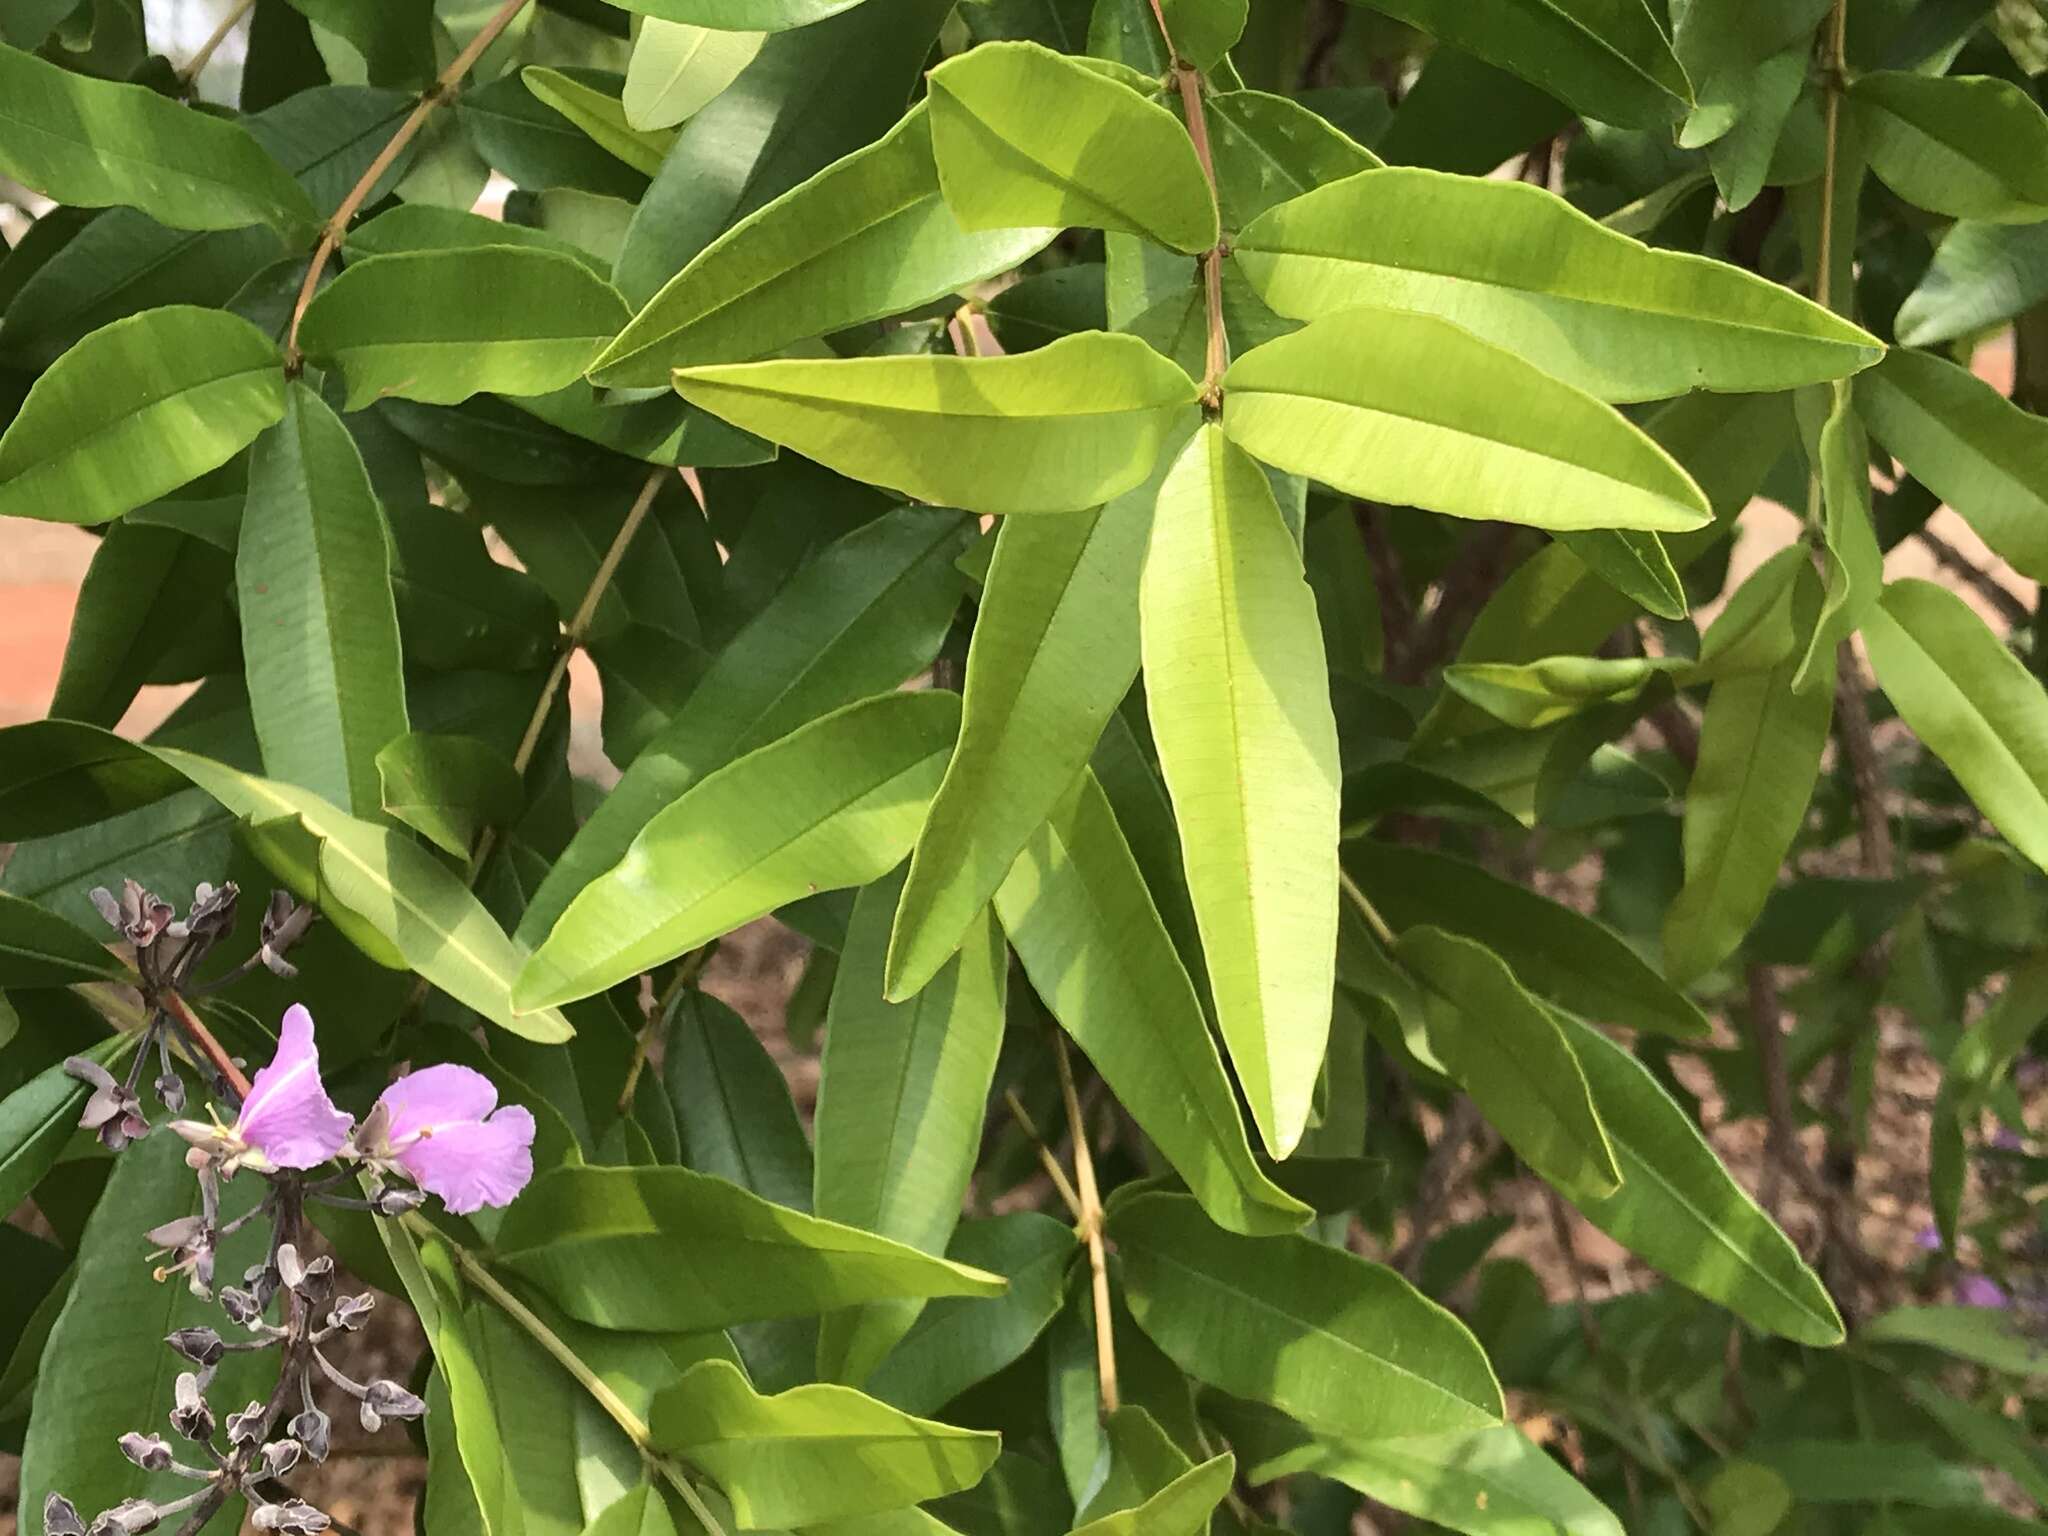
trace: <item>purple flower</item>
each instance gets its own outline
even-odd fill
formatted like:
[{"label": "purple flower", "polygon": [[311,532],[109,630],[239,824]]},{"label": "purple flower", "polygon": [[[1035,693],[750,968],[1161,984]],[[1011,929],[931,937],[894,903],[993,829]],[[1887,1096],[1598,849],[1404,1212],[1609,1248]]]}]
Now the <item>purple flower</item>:
[{"label": "purple flower", "polygon": [[1928,1225],[1919,1230],[1914,1240],[1915,1247],[1924,1252],[1940,1252],[1944,1245],[1938,1229],[1934,1226]]},{"label": "purple flower", "polygon": [[245,1166],[260,1171],[311,1169],[337,1155],[346,1145],[353,1120],[334,1106],[321,1081],[312,1016],[303,1006],[293,1005],[284,1015],[276,1054],[270,1063],[256,1074],[234,1125],[227,1128],[188,1121],[174,1122],[173,1127],[186,1140],[220,1157],[226,1173]]},{"label": "purple flower", "polygon": [[519,1105],[498,1106],[496,1089],[482,1074],[458,1065],[442,1064],[403,1076],[384,1091],[355,1140],[361,1156],[387,1169],[398,1171],[443,1201],[450,1213],[467,1214],[485,1206],[501,1207],[510,1203],[531,1179],[535,1123],[530,1111]]},{"label": "purple flower", "polygon": [[2006,1308],[2011,1304],[2008,1296],[2000,1287],[1986,1276],[1972,1273],[1961,1276],[1955,1283],[1954,1292],[1956,1302],[1964,1306],[1990,1308]]}]

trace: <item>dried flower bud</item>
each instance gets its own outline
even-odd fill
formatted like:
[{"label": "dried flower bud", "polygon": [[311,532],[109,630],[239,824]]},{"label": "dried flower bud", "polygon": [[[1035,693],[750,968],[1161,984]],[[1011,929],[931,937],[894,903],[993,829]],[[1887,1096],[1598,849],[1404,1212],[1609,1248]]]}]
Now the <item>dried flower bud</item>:
[{"label": "dried flower bud", "polygon": [[89,1536],[139,1536],[156,1528],[161,1519],[161,1512],[154,1503],[141,1499],[129,1499],[99,1515],[89,1529]]},{"label": "dried flower bud", "polygon": [[132,880],[124,880],[122,896],[117,900],[106,888],[96,888],[88,894],[102,917],[140,950],[148,948],[173,922],[176,910]]},{"label": "dried flower bud", "polygon": [[171,1465],[173,1458],[171,1446],[160,1436],[130,1432],[119,1439],[119,1447],[123,1455],[142,1470],[155,1472],[166,1470]]},{"label": "dried flower bud", "polygon": [[317,1408],[309,1407],[292,1418],[287,1425],[288,1432],[303,1448],[306,1458],[313,1463],[323,1463],[328,1457],[331,1445],[331,1420],[325,1412]]},{"label": "dried flower bud", "polygon": [[188,1360],[201,1367],[210,1367],[218,1363],[224,1352],[224,1343],[219,1334],[210,1327],[197,1326],[178,1330],[167,1336],[165,1342],[175,1351]]},{"label": "dried flower bud", "polygon": [[404,1420],[419,1419],[426,1411],[426,1404],[420,1397],[388,1379],[378,1379],[367,1383],[363,1400],[365,1408],[374,1409],[381,1417]]},{"label": "dried flower bud", "polygon": [[283,957],[307,933],[315,914],[314,907],[297,904],[289,891],[274,889],[260,924],[260,958],[268,969],[287,980],[297,975],[297,969]]},{"label": "dried flower bud", "polygon": [[252,1512],[251,1523],[256,1530],[278,1532],[282,1536],[315,1536],[330,1529],[331,1522],[328,1516],[300,1500],[291,1500],[281,1504],[259,1506]]},{"label": "dried flower bud", "polygon": [[232,882],[224,882],[219,888],[202,881],[195,889],[194,899],[182,926],[187,933],[212,942],[233,928],[239,888]]},{"label": "dried flower bud", "polygon": [[51,1493],[46,1498],[43,1510],[43,1530],[46,1536],[87,1536],[87,1528],[75,1506],[59,1494]]},{"label": "dried flower bud", "polygon": [[188,1372],[177,1376],[174,1389],[175,1405],[170,1415],[171,1426],[184,1438],[201,1443],[211,1441],[215,1428],[215,1418],[201,1390],[198,1376]]},{"label": "dried flower bud", "polygon": [[229,1414],[226,1421],[226,1433],[231,1444],[236,1446],[253,1445],[259,1441],[267,1428],[265,1406],[261,1401],[251,1400],[242,1411]]},{"label": "dried flower bud", "polygon": [[392,1185],[381,1189],[372,1201],[376,1213],[388,1217],[400,1216],[421,1206],[426,1198],[424,1191],[406,1186]]},{"label": "dried flower bud", "polygon": [[331,1256],[321,1255],[308,1262],[302,1261],[295,1247],[289,1243],[279,1247],[276,1257],[277,1274],[283,1284],[313,1302],[324,1301],[332,1292],[334,1264]]},{"label": "dried flower bud", "polygon": [[303,1452],[301,1445],[294,1439],[282,1439],[267,1443],[262,1448],[258,1465],[253,1474],[258,1480],[276,1480],[288,1474],[301,1460]]},{"label": "dried flower bud", "polygon": [[185,1086],[181,1078],[174,1072],[164,1072],[154,1079],[153,1088],[157,1100],[167,1111],[175,1115],[183,1112],[187,1101]]},{"label": "dried flower bud", "polygon": [[231,1321],[246,1327],[260,1320],[264,1309],[263,1305],[252,1292],[235,1287],[222,1287],[219,1293],[219,1302],[224,1312]]},{"label": "dried flower bud", "polygon": [[109,1151],[117,1152],[147,1133],[149,1126],[136,1095],[98,1063],[83,1057],[71,1057],[64,1062],[65,1073],[93,1088],[79,1122],[80,1127],[94,1131]]},{"label": "dried flower bud", "polygon": [[327,1317],[327,1326],[351,1333],[357,1330],[374,1309],[376,1300],[370,1292],[340,1298]]}]

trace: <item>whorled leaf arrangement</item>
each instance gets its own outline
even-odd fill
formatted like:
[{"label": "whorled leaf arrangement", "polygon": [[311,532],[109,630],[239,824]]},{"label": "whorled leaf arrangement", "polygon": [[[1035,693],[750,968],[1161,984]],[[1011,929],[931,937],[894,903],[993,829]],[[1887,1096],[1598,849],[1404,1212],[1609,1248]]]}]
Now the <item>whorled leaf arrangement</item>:
[{"label": "whorled leaf arrangement", "polygon": [[[651,1536],[1263,1536],[1347,1531],[1356,1512],[1480,1536],[2041,1531],[2048,1283],[2038,1045],[2048,1014],[2048,655],[2031,582],[2048,572],[2048,25],[2025,0],[629,0],[235,1],[169,63],[134,0],[0,0],[0,515],[97,531],[49,718],[0,732],[0,1210],[0,1446],[21,1450],[21,1505],[48,1536],[329,1528],[301,1474],[335,1449],[330,1407],[420,1424],[423,1530]],[[773,917],[804,941],[777,1035],[713,995]],[[381,1292],[416,1311],[428,1350],[406,1381],[354,1379],[341,1348]],[[1875,1143],[1908,1093],[1932,1124],[1924,1153]],[[154,730],[115,731],[156,684],[197,685]],[[1587,1284],[1580,1221],[1633,1255]],[[1494,1246],[1517,1223],[1556,1241],[1542,1271]],[[568,708],[579,655],[602,684],[601,720]],[[2009,331],[2010,384],[1970,349]],[[1870,1188],[1866,1152],[1914,1186]]]}]

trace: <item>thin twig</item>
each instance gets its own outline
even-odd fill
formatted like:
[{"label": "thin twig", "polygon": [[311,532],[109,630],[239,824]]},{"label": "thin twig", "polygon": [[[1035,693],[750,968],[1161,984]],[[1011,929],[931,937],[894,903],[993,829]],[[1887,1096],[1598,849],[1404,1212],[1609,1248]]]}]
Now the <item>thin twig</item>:
[{"label": "thin twig", "polygon": [[1769,967],[1753,963],[1748,969],[1747,980],[1749,1025],[1756,1045],[1768,1125],[1765,1162],[1759,1189],[1759,1202],[1774,1219],[1779,1219],[1779,1194],[1783,1176],[1790,1173],[1804,1186],[1805,1165],[1793,1166],[1800,1156],[1797,1141],[1797,1124],[1784,1056],[1780,1001],[1773,972]]},{"label": "thin twig", "polygon": [[1927,550],[1941,568],[1960,579],[1991,606],[2008,626],[2018,628],[2028,624],[2032,617],[2022,600],[2001,583],[1993,572],[1976,564],[1958,547],[1923,524],[1911,535]]},{"label": "thin twig", "polygon": [[1091,1274],[1100,1404],[1104,1414],[1116,1413],[1120,1402],[1101,1203],[1094,1169],[1092,1150],[1075,1085],[1065,1039],[1056,1029],[1052,1034],[1055,1061],[1071,1135],[1080,1218],[1078,1227],[1088,1250]]},{"label": "thin twig", "polygon": [[1180,55],[1172,39],[1161,0],[1150,0],[1153,15],[1170,58],[1172,73],[1183,104],[1187,130],[1219,216],[1219,232],[1216,244],[1197,258],[1204,283],[1207,337],[1202,399],[1206,410],[1213,413],[1221,407],[1223,374],[1228,364],[1228,345],[1222,301],[1222,261],[1228,252],[1220,229],[1220,200],[1214,156],[1203,99],[1203,83],[1200,71]]},{"label": "thin twig", "polygon": [[705,944],[685,955],[669,985],[648,1013],[636,1035],[634,1048],[616,1106],[621,1117],[629,1112],[636,1096],[638,1084],[646,1065],[654,1036],[663,1027],[672,1004],[686,986],[701,973],[713,950],[712,944]]},{"label": "thin twig", "polygon": [[1041,1164],[1078,1227],[1084,1218],[1081,1200],[1052,1150],[1014,1089],[1006,1089],[1004,1095],[1007,1106],[1021,1129],[1033,1144]]},{"label": "thin twig", "polygon": [[1338,870],[1340,888],[1360,913],[1377,940],[1390,950],[1397,942],[1396,935],[1370,900],[1340,864]]},{"label": "thin twig", "polygon": [[1488,1128],[1471,1097],[1458,1093],[1429,1151],[1418,1181],[1417,1193],[1410,1209],[1408,1236],[1390,1264],[1412,1282],[1418,1277],[1438,1218],[1443,1214],[1459,1184],[1460,1160],[1467,1143]]},{"label": "thin twig", "polygon": [[237,0],[191,58],[178,72],[178,77],[184,89],[189,92],[215,53],[235,28],[253,9],[256,0]]},{"label": "thin twig", "polygon": [[285,364],[288,375],[296,376],[304,362],[297,340],[305,312],[312,300],[327,263],[346,234],[350,221],[437,108],[459,95],[463,79],[495,40],[530,0],[506,0],[425,92],[415,107],[360,177],[323,228],[293,308],[286,335]]}]

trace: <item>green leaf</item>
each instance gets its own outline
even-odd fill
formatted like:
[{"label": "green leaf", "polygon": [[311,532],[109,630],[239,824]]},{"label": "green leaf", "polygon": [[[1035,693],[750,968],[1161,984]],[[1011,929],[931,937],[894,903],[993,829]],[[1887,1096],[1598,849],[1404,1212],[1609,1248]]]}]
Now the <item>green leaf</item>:
[{"label": "green leaf", "polygon": [[649,16],[640,28],[626,73],[622,104],[628,125],[643,130],[672,127],[691,117],[726,90],[760,51],[767,35],[763,32],[722,30]]},{"label": "green leaf", "polygon": [[1178,57],[1205,71],[1215,68],[1244,33],[1248,16],[1248,0],[1163,0],[1165,28]]},{"label": "green leaf", "polygon": [[1582,530],[1561,532],[1556,536],[1611,588],[1651,612],[1668,619],[1683,619],[1689,611],[1685,590],[1661,538],[1656,533],[1624,530]]},{"label": "green leaf", "polygon": [[1649,247],[1604,227],[1552,193],[1523,183],[1454,176],[1415,167],[1365,171],[1272,208],[1244,229],[1232,244],[1233,261],[1270,305],[1282,315],[1309,320],[1363,304],[1436,315],[1579,389],[1614,402],[1661,398],[1696,388],[1740,392],[1779,389],[1847,376],[1874,363],[1884,350],[1876,337],[1776,283],[1722,262]]},{"label": "green leaf", "polygon": [[806,1213],[810,1210],[814,1176],[812,1151],[783,1074],[749,1024],[720,1000],[689,987],[675,1000],[668,1027],[664,1076],[682,1138],[683,1162],[690,1168],[725,1179],[772,1202]]},{"label": "green leaf", "polygon": [[580,889],[616,865],[651,818],[712,771],[834,709],[898,685],[931,662],[951,622],[964,582],[953,562],[965,543],[964,519],[948,512],[901,507],[835,540],[798,569],[722,652],[673,719],[634,759],[620,782],[591,815],[528,904],[518,934],[529,945],[538,945]]},{"label": "green leaf", "polygon": [[1638,702],[1661,679],[1690,680],[1695,668],[1681,657],[1590,657],[1567,655],[1520,663],[1486,662],[1454,663],[1445,669],[1445,682],[1454,693],[1502,722],[1522,730],[1540,730],[1602,706]]},{"label": "green leaf", "polygon": [[1941,1508],[1972,1508],[1985,1503],[1978,1473],[1946,1459],[1932,1447],[1909,1441],[1887,1443],[1872,1439],[1783,1439],[1750,1446],[1745,1457],[1780,1475],[1799,1506],[1895,1501]]},{"label": "green leaf", "polygon": [[89,524],[108,521],[157,498],[227,461],[284,414],[285,386],[281,356],[272,342],[247,322],[223,311],[177,306],[149,310],[91,333],[37,378],[0,440],[0,516]]},{"label": "green leaf", "polygon": [[1871,513],[1870,446],[1848,391],[1838,389],[1830,412],[1820,432],[1816,457],[1822,492],[1825,586],[1818,619],[1793,685],[1797,691],[1809,688],[1827,653],[1856,631],[1878,599],[1883,583],[1883,559]]},{"label": "green leaf", "polygon": [[1648,6],[1637,0],[1374,0],[1374,8],[1431,34],[1444,43],[1525,78],[1587,116],[1620,126],[1655,130],[1667,127],[1692,104],[1692,88]]},{"label": "green leaf", "polygon": [[891,940],[886,982],[891,997],[907,996],[935,974],[1088,760],[1106,722],[1138,673],[1139,650],[1136,589],[1153,516],[1150,482],[1094,511],[1004,521],[999,530],[968,652],[961,735],[914,850]]},{"label": "green leaf", "polygon": [[1129,1305],[1143,1330],[1190,1375],[1220,1390],[1278,1407],[1318,1432],[1367,1439],[1493,1425],[1504,1412],[1499,1386],[1476,1340],[1453,1315],[1425,1298],[1392,1270],[1306,1237],[1246,1238],[1216,1229],[1186,1196],[1147,1194],[1115,1203],[1108,1226],[1121,1256]]},{"label": "green leaf", "polygon": [[1026,226],[1082,226],[1133,233],[1172,249],[1195,253],[1215,245],[1218,235],[1216,203],[1187,133],[1171,113],[1117,78],[1032,42],[996,42],[974,48],[931,71],[932,146],[948,206],[968,230]]},{"label": "green leaf", "polygon": [[563,71],[530,64],[521,70],[521,79],[536,97],[570,121],[613,156],[650,177],[655,174],[676,136],[670,131],[637,128],[628,121],[621,99]]},{"label": "green leaf", "polygon": [[666,1509],[659,1491],[650,1485],[643,1484],[603,1508],[597,1518],[586,1527],[583,1536],[676,1536],[676,1528]]},{"label": "green leaf", "polygon": [[393,952],[430,983],[501,1027],[539,1043],[559,1043],[574,1034],[566,1019],[552,1008],[514,1010],[510,985],[526,956],[522,947],[511,941],[455,872],[411,841],[387,829],[344,815],[317,795],[297,787],[242,773],[216,761],[168,748],[154,748],[155,754],[244,821],[273,825],[292,819],[318,847],[317,873],[297,861],[279,857],[273,867],[306,900],[314,902],[380,964]]},{"label": "green leaf", "polygon": [[[943,1252],[956,1224],[982,1141],[986,1108],[1003,1035],[1007,952],[989,914],[972,924],[958,953],[914,996],[903,1002],[884,1001],[882,979],[890,927],[903,881],[888,876],[858,894],[831,996],[815,1117],[816,1167],[813,1202],[817,1215],[881,1234],[929,1253]],[[828,1316],[820,1327],[819,1370],[827,1378],[859,1385],[916,1320],[918,1307],[911,1302]]]},{"label": "green leaf", "polygon": [[572,256],[510,244],[465,250],[429,251],[374,257],[351,263],[308,307],[299,338],[310,359],[340,368],[348,383],[347,409],[355,410],[385,396],[454,405],[479,392],[539,396],[574,382],[630,317],[618,293]]},{"label": "green leaf", "polygon": [[1257,1484],[1303,1472],[1336,1480],[1380,1503],[1435,1525],[1476,1536],[1625,1536],[1624,1527],[1579,1481],[1511,1424],[1470,1432],[1366,1441],[1325,1439],[1303,1443],[1258,1461],[1248,1475]]},{"label": "green leaf", "polygon": [[858,1230],[775,1205],[720,1178],[671,1167],[610,1168],[566,1167],[542,1175],[509,1211],[496,1239],[498,1256],[512,1269],[532,1279],[571,1316],[601,1328],[693,1332],[761,1319],[815,1314],[876,1300],[907,1297],[1000,1295],[1001,1279]]},{"label": "green leaf", "polygon": [[365,821],[379,818],[382,799],[376,754],[409,730],[387,533],[382,512],[354,440],[341,420],[305,384],[291,385],[283,420],[259,439],[252,456],[236,561],[236,581],[251,711],[266,770],[274,778],[298,785]]},{"label": "green leaf", "polygon": [[1395,842],[1350,843],[1345,867],[1396,932],[1424,923],[1467,936],[1493,950],[1526,985],[1559,1006],[1593,1019],[1680,1038],[1697,1038],[1709,1033],[1708,1018],[1686,997],[1666,982],[1622,939],[1598,920],[1457,858]]},{"label": "green leaf", "polygon": [[1506,964],[1481,944],[1426,925],[1407,929],[1392,950],[1393,958],[1420,984],[1430,1042],[1448,1071],[1535,1172],[1564,1193],[1600,1198],[1619,1189],[1621,1174],[1573,1052],[1550,1011],[1526,991]]},{"label": "green leaf", "polygon": [[1190,1468],[1134,1506],[1101,1515],[1075,1527],[1073,1536],[1192,1536],[1207,1529],[1210,1517],[1231,1489],[1235,1470],[1235,1456],[1226,1452]]},{"label": "green leaf", "polygon": [[677,365],[743,361],[772,354],[796,341],[910,311],[1018,265],[1045,245],[1055,231],[1006,229],[980,234],[963,232],[940,196],[927,112],[919,107],[876,143],[849,154],[730,228],[673,278],[591,365],[592,379],[605,386],[665,385]]},{"label": "green leaf", "polygon": [[390,741],[375,755],[383,810],[455,856],[466,859],[483,829],[508,827],[518,816],[525,798],[518,776],[500,751],[476,737],[411,731]]},{"label": "green leaf", "polygon": [[[1068,337],[1022,356],[979,358],[900,356],[821,361],[789,360],[677,369],[674,386],[689,402],[856,479],[901,490],[918,499],[984,513],[1081,511],[1141,484],[1176,425],[1190,414],[1199,390],[1185,373],[1134,336],[1089,332]],[[943,439],[946,453],[929,453],[928,442]]]},{"label": "green leaf", "polygon": [[712,773],[651,819],[614,869],[583,887],[527,963],[514,992],[520,1008],[537,1008],[588,996],[696,947],[805,894],[869,883],[908,853],[958,730],[958,697],[938,691],[883,695],[842,708]]},{"label": "green leaf", "polygon": [[1988,1308],[1949,1305],[1945,1306],[1900,1306],[1881,1315],[1859,1328],[1859,1342],[1928,1347],[1955,1358],[2018,1377],[2048,1374],[2048,1348],[2026,1334],[2010,1313]]},{"label": "green leaf", "polygon": [[1298,554],[1262,469],[1212,426],[1205,426],[1181,456],[1161,488],[1139,595],[1148,712],[1182,836],[1183,855],[1221,1030],[1265,1145],[1277,1159],[1289,1155],[1305,1128],[1328,1034],[1336,946],[1339,765],[1321,632]]},{"label": "green leaf", "polygon": [[1880,366],[1856,382],[1855,406],[1881,444],[1917,479],[1962,515],[1994,551],[2030,580],[2048,579],[2048,420],[2017,407],[1968,370],[1926,353],[1895,349]]},{"label": "green leaf", "polygon": [[1022,1358],[1062,1307],[1067,1272],[1080,1249],[1075,1233],[1064,1224],[1040,1212],[1022,1210],[960,1224],[947,1248],[949,1259],[1004,1277],[1009,1286],[1003,1297],[944,1299],[927,1304],[908,1333],[863,1385],[877,1398],[909,1413],[933,1413],[968,1389]]},{"label": "green leaf", "polygon": [[1960,597],[1931,582],[1910,579],[1891,583],[1865,625],[1864,638],[1878,682],[1906,724],[1945,763],[1986,818],[2027,858],[2048,869],[2048,698],[2036,679]]},{"label": "green leaf", "polygon": [[648,192],[648,175],[625,163],[553,108],[536,97],[516,75],[507,75],[464,91],[454,107],[457,120],[486,164],[525,189],[536,191],[564,188],[633,201]]},{"label": "green leaf", "polygon": [[1589,528],[1694,529],[1708,521],[1708,503],[1696,483],[1653,441],[1602,403],[1438,317],[1361,307],[1331,315],[1243,354],[1225,373],[1224,429],[1234,442],[1269,464],[1317,479],[1353,495],[1467,517],[1503,520],[1563,531]]},{"label": "green leaf", "polygon": [[[106,1188],[85,1227],[74,1280],[51,1334],[37,1387],[20,1469],[22,1507],[40,1510],[48,1494],[61,1492],[89,1511],[162,1490],[161,1478],[130,1463],[118,1449],[118,1439],[171,1400],[173,1379],[186,1366],[162,1341],[177,1328],[217,1322],[220,1313],[179,1279],[155,1281],[144,1233],[157,1224],[199,1211],[199,1191],[176,1138],[157,1134],[131,1146],[115,1161]],[[276,1365],[266,1354],[227,1355],[211,1388],[216,1404],[243,1403],[267,1393]],[[220,1247],[221,1273],[233,1275],[262,1258],[262,1225],[252,1223]],[[240,1180],[224,1191],[222,1218],[232,1218],[253,1206],[257,1189]],[[240,1504],[206,1528],[217,1535],[237,1529]]]},{"label": "green leaf", "polygon": [[1316,112],[1289,97],[1253,90],[1232,90],[1209,95],[1205,107],[1216,166],[1218,200],[1225,229],[1238,231],[1272,206],[1328,183],[1383,164],[1380,159]]},{"label": "green leaf", "polygon": [[852,8],[863,0],[618,0],[623,8],[647,16],[729,32],[776,32],[806,27]]},{"label": "green leaf", "polygon": [[994,899],[998,914],[1032,986],[1216,1223],[1235,1231],[1260,1234],[1294,1231],[1311,1213],[1266,1178],[1251,1153],[1235,1099],[1196,992],[1093,771],[1085,772],[1073,796],[1035,833]]},{"label": "green leaf", "polygon": [[1699,754],[1685,801],[1684,830],[1685,885],[1664,917],[1664,970],[1681,983],[1697,978],[1734,952],[1762,910],[1804,819],[1827,739],[1833,704],[1834,654],[1831,648],[1814,652],[1818,672],[1802,692],[1793,685],[1798,662],[1789,658],[1765,672],[1729,675],[1713,684],[1701,730]]},{"label": "green leaf", "polygon": [[147,87],[91,78],[0,44],[0,172],[66,206],[83,207],[131,206],[170,227],[203,230],[266,224],[291,240],[309,233],[319,218],[305,191],[239,124],[184,106]]},{"label": "green leaf", "polygon": [[2048,221],[2021,226],[1965,221],[1952,225],[1937,246],[1932,263],[1899,310],[1895,322],[1899,344],[1910,347],[1929,346],[1969,336],[2002,325],[2048,298]]},{"label": "green leaf", "polygon": [[1562,1014],[1559,1019],[1575,1049],[1623,1175],[1621,1191],[1602,1201],[1573,1201],[1593,1224],[1676,1282],[1725,1307],[1759,1330],[1807,1344],[1830,1347],[1844,1338],[1840,1317],[1818,1277],[1804,1264],[1790,1241],[1730,1175],[1684,1110],[1634,1057],[1596,1030]]},{"label": "green leaf", "polygon": [[98,938],[66,919],[18,896],[0,893],[0,989],[56,986],[103,979],[125,979],[130,974]]},{"label": "green leaf", "polygon": [[655,1400],[650,1421],[652,1446],[681,1456],[718,1481],[743,1527],[797,1525],[900,1508],[974,1486],[987,1473],[999,1450],[1000,1436],[914,1418],[842,1385],[806,1385],[767,1398],[756,1393],[736,1368],[713,1360],[697,1367]]},{"label": "green leaf", "polygon": [[[57,1160],[77,1126],[77,1116],[89,1090],[83,1082],[70,1076],[58,1061],[0,1100],[0,1198],[8,1199],[10,1212],[27,1199]],[[107,1067],[124,1058],[135,1043],[131,1037],[115,1036],[81,1054]]]},{"label": "green leaf", "polygon": [[2048,117],[2027,92],[2004,80],[1988,77],[1934,76],[1879,70],[1858,77],[1847,94],[1864,137],[1871,170],[1897,194],[1920,208],[1958,218],[2029,224],[2048,219]]}]

